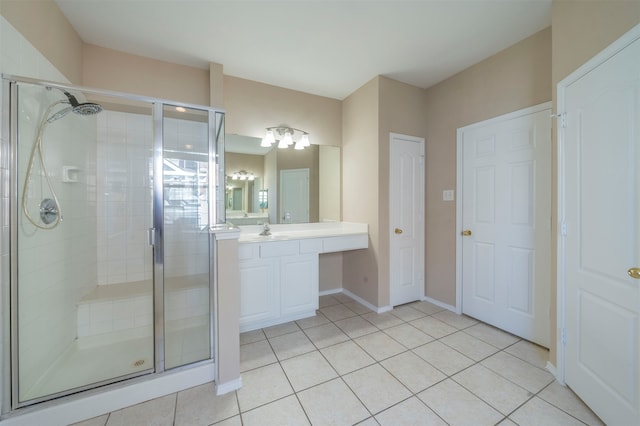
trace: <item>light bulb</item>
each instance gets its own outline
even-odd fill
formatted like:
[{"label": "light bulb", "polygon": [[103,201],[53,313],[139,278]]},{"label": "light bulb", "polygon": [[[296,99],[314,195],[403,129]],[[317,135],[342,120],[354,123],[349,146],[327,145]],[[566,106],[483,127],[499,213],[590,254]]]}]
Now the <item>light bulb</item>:
[{"label": "light bulb", "polygon": [[309,137],[309,135],[305,133],[305,134],[302,135],[300,140],[304,148],[310,146]]},{"label": "light bulb", "polygon": [[303,140],[300,140],[296,142],[294,148],[296,150],[302,150],[304,149],[304,145],[302,141]]},{"label": "light bulb", "polygon": [[291,133],[287,131],[288,132],[285,132],[283,140],[284,140],[287,146],[292,145],[293,143],[293,141]]},{"label": "light bulb", "polygon": [[265,142],[269,144],[266,146],[270,146],[275,142],[275,138],[273,130],[267,130],[265,137],[263,140],[263,144]]},{"label": "light bulb", "polygon": [[278,148],[287,148],[288,146],[288,144],[286,142],[285,138],[284,138],[279,141]]}]

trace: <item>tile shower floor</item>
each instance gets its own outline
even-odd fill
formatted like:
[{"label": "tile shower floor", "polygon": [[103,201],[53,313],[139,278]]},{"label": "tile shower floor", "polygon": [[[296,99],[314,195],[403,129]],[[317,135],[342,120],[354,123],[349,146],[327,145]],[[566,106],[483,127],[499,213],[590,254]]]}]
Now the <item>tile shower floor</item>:
[{"label": "tile shower floor", "polygon": [[426,302],[415,302],[382,314],[372,312],[343,294],[321,296],[319,313],[315,317],[241,334],[241,351],[242,390],[216,397],[212,384],[207,384],[113,412],[78,424],[83,425],[218,425],[222,426],[253,425],[457,425],[602,425],[600,421],[569,389],[558,384],[545,368],[549,351],[466,316],[460,316]]}]

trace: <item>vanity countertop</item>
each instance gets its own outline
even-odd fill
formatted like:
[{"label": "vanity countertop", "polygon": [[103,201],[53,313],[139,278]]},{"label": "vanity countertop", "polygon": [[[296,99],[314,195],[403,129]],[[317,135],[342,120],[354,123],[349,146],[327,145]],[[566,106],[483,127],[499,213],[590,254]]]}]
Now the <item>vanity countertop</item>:
[{"label": "vanity countertop", "polygon": [[368,225],[364,223],[338,222],[322,222],[320,223],[288,224],[277,224],[269,225],[270,229],[271,235],[265,236],[258,235],[263,231],[263,225],[240,226],[240,232],[239,243],[265,243],[277,241],[297,240],[315,238],[335,237],[355,235],[368,235]]}]

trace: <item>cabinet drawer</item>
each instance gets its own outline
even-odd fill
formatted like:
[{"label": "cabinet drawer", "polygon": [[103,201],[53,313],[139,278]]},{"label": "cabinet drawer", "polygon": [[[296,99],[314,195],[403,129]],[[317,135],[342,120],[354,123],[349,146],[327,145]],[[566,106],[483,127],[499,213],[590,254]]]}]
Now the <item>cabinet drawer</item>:
[{"label": "cabinet drawer", "polygon": [[322,239],[301,239],[300,242],[300,253],[303,254],[314,253],[318,253],[322,251]]},{"label": "cabinet drawer", "polygon": [[277,242],[264,243],[260,245],[260,257],[265,258],[296,255],[299,253],[299,241],[281,241]]},{"label": "cabinet drawer", "polygon": [[348,250],[361,249],[368,247],[368,236],[366,233],[361,235],[352,235],[336,237],[331,237],[323,239],[323,252],[336,252]]},{"label": "cabinet drawer", "polygon": [[259,244],[250,244],[242,243],[238,245],[238,259],[241,261],[246,260],[257,259],[259,255]]}]

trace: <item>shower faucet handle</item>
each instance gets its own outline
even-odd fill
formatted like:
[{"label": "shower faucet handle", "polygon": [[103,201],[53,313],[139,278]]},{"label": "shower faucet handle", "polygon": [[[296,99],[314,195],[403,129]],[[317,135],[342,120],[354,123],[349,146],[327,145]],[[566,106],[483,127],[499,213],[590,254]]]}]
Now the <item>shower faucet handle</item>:
[{"label": "shower faucet handle", "polygon": [[48,198],[44,198],[40,204],[40,217],[42,221],[45,225],[49,225],[62,218],[58,219],[59,212],[57,203],[54,199]]}]

